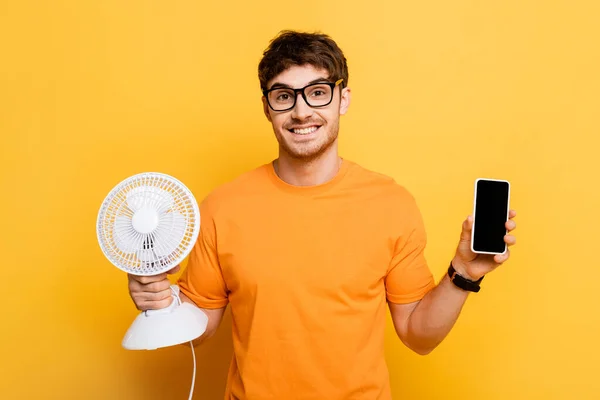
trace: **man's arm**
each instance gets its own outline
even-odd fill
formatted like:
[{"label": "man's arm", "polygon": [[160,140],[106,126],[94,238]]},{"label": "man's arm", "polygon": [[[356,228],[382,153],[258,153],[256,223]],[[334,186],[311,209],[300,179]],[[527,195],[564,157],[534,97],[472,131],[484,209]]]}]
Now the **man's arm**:
[{"label": "man's arm", "polygon": [[[420,301],[407,304],[395,304],[390,302],[389,306],[395,329],[399,337],[405,345],[417,353],[423,355],[428,354],[439,345],[448,334],[454,325],[470,292],[466,291],[455,286],[446,274],[438,285],[424,296]],[[493,256],[476,254],[470,251],[470,245],[472,226],[472,217],[470,216],[464,221],[458,247],[452,263],[458,274],[470,280],[475,281],[498,267],[509,258],[509,250],[502,254]],[[509,233],[516,228],[516,223],[512,220],[517,214],[512,209],[509,214],[509,219],[506,223],[506,228]],[[509,247],[517,242],[514,236],[507,234],[504,239]]]},{"label": "man's arm", "polygon": [[418,354],[425,355],[429,353],[442,342],[454,325],[467,298],[469,292],[457,288],[446,275],[437,286],[425,295],[420,301],[407,304],[388,303],[396,332],[399,337],[405,345]]},{"label": "man's arm", "polygon": [[[193,340],[194,346],[198,346],[208,339],[212,337],[216,332],[222,320],[222,318],[226,309],[226,305],[225,307],[214,309],[209,309],[198,307],[208,316],[208,321],[206,331],[198,338]],[[184,294],[180,292],[179,295],[182,302],[186,302],[191,304],[197,307],[194,302],[190,299]]]}]

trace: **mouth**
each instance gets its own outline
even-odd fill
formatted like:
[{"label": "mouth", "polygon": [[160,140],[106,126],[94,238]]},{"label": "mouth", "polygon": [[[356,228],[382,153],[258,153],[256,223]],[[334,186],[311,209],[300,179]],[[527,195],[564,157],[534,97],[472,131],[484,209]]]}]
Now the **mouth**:
[{"label": "mouth", "polygon": [[297,127],[289,128],[288,131],[296,135],[302,136],[306,136],[315,133],[320,127],[320,125],[309,125],[311,126],[301,127]]}]

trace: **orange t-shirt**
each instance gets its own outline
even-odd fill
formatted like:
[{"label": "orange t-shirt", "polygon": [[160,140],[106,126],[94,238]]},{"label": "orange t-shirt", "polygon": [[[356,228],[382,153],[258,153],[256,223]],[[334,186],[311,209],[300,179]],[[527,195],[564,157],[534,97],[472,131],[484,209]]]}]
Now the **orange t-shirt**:
[{"label": "orange t-shirt", "polygon": [[230,367],[225,399],[276,400],[386,400],[391,399],[389,376],[384,355],[384,335],[387,300],[396,303],[407,303],[420,300],[435,284],[423,254],[426,238],[420,212],[411,194],[389,177],[367,170],[345,159],[338,174],[327,183],[308,187],[290,186],[277,176],[271,163],[249,172],[215,190],[201,204],[201,232],[179,284],[183,292],[201,308],[219,308],[231,304],[234,355]]}]

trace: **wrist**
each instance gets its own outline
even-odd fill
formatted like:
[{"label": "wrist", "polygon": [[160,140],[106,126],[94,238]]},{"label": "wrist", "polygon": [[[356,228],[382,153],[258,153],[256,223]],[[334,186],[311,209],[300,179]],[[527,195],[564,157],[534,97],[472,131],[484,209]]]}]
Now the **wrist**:
[{"label": "wrist", "polygon": [[447,274],[451,282],[457,287],[465,291],[470,292],[479,292],[480,288],[480,284],[483,279],[483,276],[476,280],[472,279],[469,275],[466,276],[459,273],[454,267],[451,260],[448,270]]},{"label": "wrist", "polygon": [[452,266],[456,272],[457,274],[466,279],[472,281],[477,281],[483,278],[482,274],[478,276],[477,275],[473,275],[467,272],[467,268],[464,262],[456,259],[458,258],[453,258],[450,263],[450,266]]}]

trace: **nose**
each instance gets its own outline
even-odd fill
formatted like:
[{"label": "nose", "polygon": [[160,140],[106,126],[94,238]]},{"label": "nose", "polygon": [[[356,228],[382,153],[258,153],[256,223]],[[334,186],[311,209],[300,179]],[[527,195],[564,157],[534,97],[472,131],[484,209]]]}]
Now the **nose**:
[{"label": "nose", "polygon": [[297,93],[296,103],[292,111],[292,118],[301,120],[309,117],[313,114],[313,110],[305,101],[301,93]]}]

